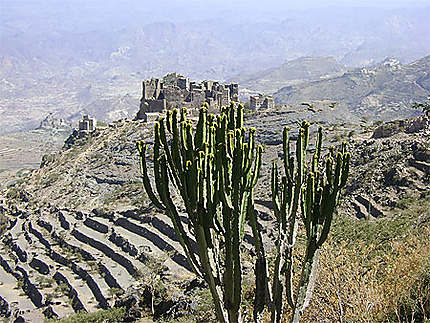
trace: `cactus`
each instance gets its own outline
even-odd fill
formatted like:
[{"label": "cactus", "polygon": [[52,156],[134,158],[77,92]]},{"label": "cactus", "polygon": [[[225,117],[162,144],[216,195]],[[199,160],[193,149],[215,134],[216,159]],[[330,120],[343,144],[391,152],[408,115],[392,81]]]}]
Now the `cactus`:
[{"label": "cactus", "polygon": [[[278,225],[278,240],[272,289],[273,298],[271,304],[272,322],[281,322],[285,295],[287,304],[292,308],[293,314],[291,322],[299,322],[301,314],[310,302],[314,286],[320,248],[326,240],[329,232],[333,216],[339,197],[340,191],[346,184],[349,171],[350,154],[346,150],[346,143],[342,144],[341,150],[335,154],[334,147],[330,147],[330,152],[325,161],[325,175],[319,171],[322,142],[322,127],[319,128],[316,143],[316,149],[308,166],[306,152],[309,140],[309,123],[305,121],[301,125],[296,145],[295,159],[290,150],[289,128],[285,126],[283,134],[283,162],[285,174],[279,182],[278,170],[276,161],[273,162],[272,173],[272,200]],[[293,253],[297,235],[299,206],[301,215],[306,231],[306,249],[299,283],[296,293],[293,292]]]},{"label": "cactus", "polygon": [[[318,131],[315,151],[309,163],[306,154],[309,141],[309,123],[305,121],[300,126],[295,155],[290,150],[289,128],[285,126],[283,134],[283,163],[285,175],[279,178],[276,160],[272,168],[272,200],[278,227],[277,251],[272,285],[269,280],[268,267],[259,224],[254,209],[254,188],[257,182],[261,165],[262,147],[255,144],[255,129],[246,130],[243,126],[243,105],[223,107],[219,116],[208,114],[206,105],[201,108],[195,132],[185,109],[168,111],[167,118],[162,118],[155,124],[153,152],[155,192],[152,187],[146,163],[146,144],[142,141],[137,143],[144,187],[154,206],[163,211],[170,217],[193,273],[206,280],[212,295],[218,320],[222,322],[241,322],[242,280],[241,247],[246,219],[252,230],[255,242],[256,259],[255,268],[256,283],[254,307],[254,321],[258,322],[265,307],[269,307],[272,322],[281,322],[285,301],[293,310],[292,322],[298,322],[303,311],[311,299],[318,263],[319,252],[328,235],[340,192],[348,178],[350,156],[344,143],[337,154],[332,146],[323,168],[320,161],[322,146],[322,127]],[[306,230],[307,243],[299,283],[294,293],[293,288],[293,258],[298,226],[298,214],[300,214]],[[188,233],[183,226],[177,206],[173,201],[173,196],[180,197],[189,220]],[[193,249],[192,239],[197,241]]]},{"label": "cactus", "polygon": [[[140,164],[144,187],[154,206],[167,213],[171,220],[192,270],[208,284],[214,303],[217,317],[220,322],[241,322],[240,306],[242,299],[242,278],[241,249],[244,233],[245,218],[248,211],[253,208],[253,189],[257,181],[261,164],[262,147],[255,144],[255,129],[246,130],[243,126],[243,106],[233,104],[227,108],[223,107],[219,116],[208,114],[206,105],[200,109],[198,121],[194,133],[192,123],[187,117],[187,109],[168,111],[166,117],[155,123],[153,153],[155,192],[152,187],[146,162],[146,150],[147,144],[142,141],[137,142],[140,158]],[[178,207],[172,199],[179,195],[189,220],[189,229],[186,231],[180,218]],[[197,248],[193,248],[192,239],[195,239]]]}]

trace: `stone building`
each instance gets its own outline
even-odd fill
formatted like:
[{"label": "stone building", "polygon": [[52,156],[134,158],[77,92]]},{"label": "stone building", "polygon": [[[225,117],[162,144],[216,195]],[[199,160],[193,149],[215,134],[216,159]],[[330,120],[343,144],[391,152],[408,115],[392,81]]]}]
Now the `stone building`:
[{"label": "stone building", "polygon": [[82,120],[79,121],[79,131],[84,131],[91,132],[95,130],[96,126],[96,121],[94,118],[90,118],[88,115],[84,115],[82,119]]},{"label": "stone building", "polygon": [[252,96],[250,96],[250,101],[249,108],[252,109],[262,109],[273,108],[274,106],[274,99],[272,96],[268,96],[260,94]]},{"label": "stone building", "polygon": [[197,109],[205,102],[209,103],[209,108],[218,109],[219,107],[228,105],[233,101],[238,101],[238,83],[222,84],[216,81],[204,81],[200,83],[191,81],[186,77],[175,73],[171,73],[160,79],[155,78],[143,81],[142,86],[142,97],[139,111],[135,119],[145,119],[145,113],[161,112],[168,109],[185,107]]}]

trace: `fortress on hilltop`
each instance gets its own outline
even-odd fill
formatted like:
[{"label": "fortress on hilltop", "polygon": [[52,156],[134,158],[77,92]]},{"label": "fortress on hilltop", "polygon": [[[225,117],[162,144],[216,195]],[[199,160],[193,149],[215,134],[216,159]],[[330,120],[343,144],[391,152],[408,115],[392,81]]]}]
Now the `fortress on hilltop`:
[{"label": "fortress on hilltop", "polygon": [[144,80],[142,84],[143,88],[140,109],[135,119],[147,119],[146,113],[156,113],[175,108],[187,107],[193,109],[198,109],[204,102],[208,103],[210,109],[215,110],[222,106],[227,106],[233,101],[238,101],[238,83],[225,84],[215,81],[204,81],[200,83],[191,81],[187,77],[174,73],[165,75],[162,79],[154,78],[148,80]]}]

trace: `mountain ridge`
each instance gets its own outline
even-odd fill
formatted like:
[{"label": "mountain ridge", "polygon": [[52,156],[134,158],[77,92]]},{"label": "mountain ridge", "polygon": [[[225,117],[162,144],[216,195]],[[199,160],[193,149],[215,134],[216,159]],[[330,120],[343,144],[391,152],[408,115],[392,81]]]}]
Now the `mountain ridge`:
[{"label": "mountain ridge", "polygon": [[282,88],[274,94],[277,104],[297,104],[301,102],[316,102],[323,100],[338,102],[358,115],[379,119],[388,119],[411,116],[417,113],[411,106],[414,101],[423,102],[430,96],[430,56],[427,56],[410,64],[402,64],[395,59],[387,59],[369,68],[361,68],[349,71],[340,76]]}]

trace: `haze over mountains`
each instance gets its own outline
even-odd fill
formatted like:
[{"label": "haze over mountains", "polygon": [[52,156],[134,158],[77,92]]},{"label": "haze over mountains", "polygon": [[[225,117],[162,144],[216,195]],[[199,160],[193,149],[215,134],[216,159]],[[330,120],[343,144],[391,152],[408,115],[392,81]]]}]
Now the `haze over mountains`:
[{"label": "haze over mountains", "polygon": [[[0,97],[1,134],[35,128],[48,113],[54,112],[55,116],[74,120],[84,113],[90,113],[105,121],[111,121],[119,117],[131,117],[137,108],[140,92],[140,82],[147,77],[158,77],[168,72],[176,71],[196,79],[229,79],[280,66],[286,62],[304,56],[333,57],[339,65],[348,68],[374,64],[388,57],[396,57],[401,63],[408,63],[430,53],[430,7],[400,4],[397,8],[383,6],[350,8],[346,6],[308,9],[281,6],[278,2],[270,1],[264,6],[246,2],[234,3],[228,11],[224,3],[205,5],[198,2],[175,1],[162,4],[128,1],[121,2],[109,1],[102,6],[96,1],[68,1],[60,3],[53,1],[9,1],[2,1],[0,33]],[[269,89],[272,93],[285,84],[279,74],[279,88],[275,81]],[[128,108],[117,109],[117,101],[130,103]],[[318,68],[310,74],[318,74]],[[287,81],[293,77],[285,75]],[[256,86],[255,91],[264,89]]]},{"label": "haze over mountains", "polygon": [[266,93],[272,93],[285,86],[313,80],[338,74],[346,71],[346,67],[338,62],[332,57],[303,57],[288,61],[278,67],[271,68],[251,74],[239,75],[232,77],[232,80],[236,80],[240,84],[241,88],[247,88]]}]

